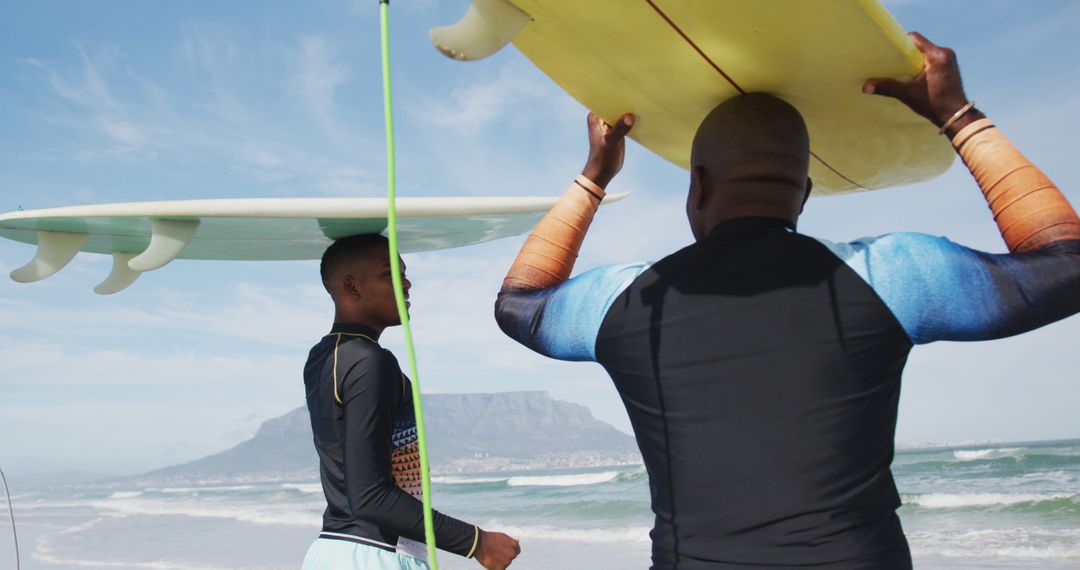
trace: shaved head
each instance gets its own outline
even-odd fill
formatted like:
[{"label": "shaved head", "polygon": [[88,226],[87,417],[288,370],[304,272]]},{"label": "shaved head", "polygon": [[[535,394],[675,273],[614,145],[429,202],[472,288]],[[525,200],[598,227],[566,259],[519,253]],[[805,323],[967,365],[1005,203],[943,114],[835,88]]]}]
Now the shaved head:
[{"label": "shaved head", "polygon": [[376,253],[385,253],[389,247],[387,238],[379,234],[364,234],[339,239],[329,246],[323,254],[320,266],[320,274],[325,288],[333,297],[343,275],[350,267]]},{"label": "shaved head", "polygon": [[762,215],[796,219],[808,194],[809,138],[804,119],[793,106],[773,96],[761,93],[750,93],[728,100],[714,108],[700,125],[694,138],[691,157],[692,180],[687,210],[694,233],[699,238],[716,224],[725,219],[747,215]]},{"label": "shaved head", "polygon": [[761,93],[750,93],[730,99],[713,109],[698,128],[693,142],[691,165],[713,167],[733,179],[749,178],[764,175],[775,178],[777,169],[782,169],[785,175],[790,174],[800,186],[805,182],[809,159],[809,138],[806,126],[800,113],[791,105],[773,96]]},{"label": "shaved head", "polygon": [[[387,327],[400,324],[401,320],[396,300],[393,273],[394,268],[389,253],[389,243],[386,237],[376,234],[365,234],[338,239],[324,252],[320,268],[323,284],[335,304],[335,323],[363,324],[380,333]],[[407,307],[411,283],[405,276],[405,263],[398,257],[402,293]]]}]

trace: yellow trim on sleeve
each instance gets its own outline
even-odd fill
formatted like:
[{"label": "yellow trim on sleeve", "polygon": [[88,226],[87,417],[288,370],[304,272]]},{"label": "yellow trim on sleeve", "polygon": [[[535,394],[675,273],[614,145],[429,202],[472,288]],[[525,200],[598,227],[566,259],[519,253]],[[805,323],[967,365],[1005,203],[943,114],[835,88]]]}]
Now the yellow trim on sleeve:
[{"label": "yellow trim on sleeve", "polygon": [[472,547],[469,552],[466,556],[467,559],[472,559],[476,552],[479,542],[480,531],[477,525],[474,525],[475,534],[474,535],[474,541]]},{"label": "yellow trim on sleeve", "polygon": [[361,337],[373,343],[378,344],[375,340],[368,336],[360,333],[331,333],[337,336],[334,351],[333,376],[334,399],[338,405],[343,405],[343,401],[340,397],[338,387],[338,376],[337,372],[338,366],[338,351],[342,336],[350,336]]},{"label": "yellow trim on sleeve", "polygon": [[338,358],[338,351],[342,335],[341,333],[336,333],[337,338],[335,343],[333,371],[333,380],[334,398],[338,405],[342,405],[343,403],[339,395],[337,378]]}]

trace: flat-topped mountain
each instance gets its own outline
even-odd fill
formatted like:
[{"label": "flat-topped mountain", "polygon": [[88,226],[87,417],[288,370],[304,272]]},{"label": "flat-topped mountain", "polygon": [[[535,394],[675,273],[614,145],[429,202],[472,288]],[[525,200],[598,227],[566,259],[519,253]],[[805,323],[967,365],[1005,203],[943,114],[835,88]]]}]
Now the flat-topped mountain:
[{"label": "flat-topped mountain", "polygon": [[[636,458],[636,446],[632,437],[593,417],[589,409],[582,405],[552,399],[547,392],[531,391],[484,394],[428,394],[423,397],[429,454],[433,469],[450,470],[477,470],[494,469],[514,464],[545,463],[562,466]],[[306,408],[299,408],[284,415],[264,422],[254,437],[222,452],[188,463],[159,469],[144,475],[150,478],[180,478],[214,476],[253,475],[260,473],[293,473],[316,470],[318,464]]]}]

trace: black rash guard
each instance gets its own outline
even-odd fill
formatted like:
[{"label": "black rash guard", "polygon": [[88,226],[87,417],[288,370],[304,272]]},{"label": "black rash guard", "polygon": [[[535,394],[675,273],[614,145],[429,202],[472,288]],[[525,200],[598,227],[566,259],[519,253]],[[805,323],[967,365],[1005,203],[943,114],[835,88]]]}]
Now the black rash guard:
[{"label": "black rash guard", "polygon": [[597,340],[597,357],[613,378],[628,409],[651,473],[655,478],[656,511],[654,561],[659,567],[714,568],[709,561],[736,561],[746,564],[823,564],[851,558],[891,556],[897,563],[861,562],[853,567],[883,569],[911,567],[906,544],[895,509],[901,505],[890,472],[901,373],[911,344],[896,319],[864,281],[818,241],[788,232],[780,225],[766,223],[717,234],[654,265],[621,294],[605,318]]},{"label": "black rash guard", "polygon": [[[323,537],[349,539],[388,550],[398,550],[422,557],[424,534],[420,465],[410,381],[404,376],[394,355],[377,344],[378,334],[372,329],[358,325],[335,324],[330,333],[311,349],[304,373],[307,403],[320,464],[320,474],[327,505],[323,518]],[[434,516],[436,544],[439,548],[462,556],[473,557],[478,543],[479,528],[435,511]]]},{"label": "black rash guard", "polygon": [[797,234],[781,220],[745,217],[720,224],[707,237],[653,264],[641,263],[596,268],[550,289],[502,291],[496,304],[496,317],[504,332],[537,352],[560,359],[599,362],[608,371],[627,409],[649,476],[653,512],[653,563],[657,569],[703,570],[808,567],[887,570],[911,568],[910,554],[895,510],[901,503],[890,472],[901,374],[912,345],[941,340],[981,340],[1021,333],[1080,312],[1080,242],[1067,241],[1030,253],[992,255],[965,248],[945,239],[919,234],[897,234],[837,244]]}]

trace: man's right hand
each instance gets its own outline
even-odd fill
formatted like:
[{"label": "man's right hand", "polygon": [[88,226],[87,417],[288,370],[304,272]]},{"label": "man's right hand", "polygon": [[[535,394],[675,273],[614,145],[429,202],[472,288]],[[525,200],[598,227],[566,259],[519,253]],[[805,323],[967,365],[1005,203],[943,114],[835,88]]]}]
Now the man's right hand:
[{"label": "man's right hand", "polygon": [[475,558],[486,570],[505,570],[511,563],[521,552],[519,541],[503,533],[480,530],[479,543]]},{"label": "man's right hand", "polygon": [[[896,98],[917,113],[940,127],[968,103],[963,87],[957,59],[954,50],[936,45],[917,32],[911,32],[910,36],[916,47],[924,55],[924,68],[913,80],[905,82],[888,79],[870,79],[864,85],[864,92]],[[949,127],[947,134],[950,138],[971,122],[984,117],[977,109],[971,109]]]},{"label": "man's right hand", "polygon": [[623,115],[613,126],[606,123],[596,115],[590,112],[587,118],[590,146],[588,159],[582,173],[587,178],[602,188],[606,187],[622,167],[625,150],[625,136],[631,129],[636,118],[630,114]]}]

